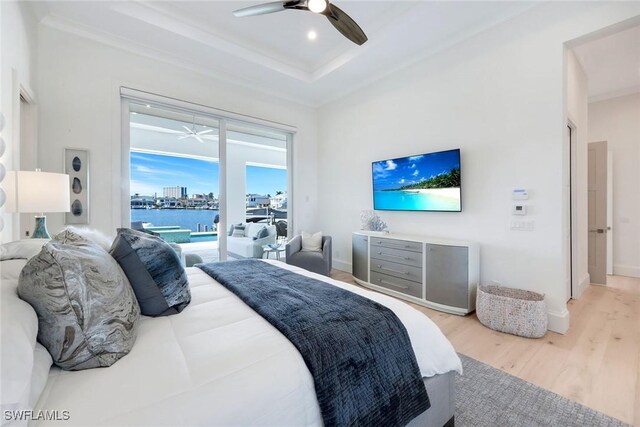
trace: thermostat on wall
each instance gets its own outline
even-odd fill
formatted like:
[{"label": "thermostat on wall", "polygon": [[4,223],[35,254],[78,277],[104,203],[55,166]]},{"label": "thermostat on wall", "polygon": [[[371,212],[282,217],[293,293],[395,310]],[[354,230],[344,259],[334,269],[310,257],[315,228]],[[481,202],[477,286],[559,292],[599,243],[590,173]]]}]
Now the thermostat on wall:
[{"label": "thermostat on wall", "polygon": [[522,204],[515,204],[514,206],[513,204],[512,214],[515,215],[526,215],[527,211],[527,206]]},{"label": "thermostat on wall", "polygon": [[525,189],[513,189],[512,194],[512,199],[515,200],[527,200],[528,198],[528,191]]}]

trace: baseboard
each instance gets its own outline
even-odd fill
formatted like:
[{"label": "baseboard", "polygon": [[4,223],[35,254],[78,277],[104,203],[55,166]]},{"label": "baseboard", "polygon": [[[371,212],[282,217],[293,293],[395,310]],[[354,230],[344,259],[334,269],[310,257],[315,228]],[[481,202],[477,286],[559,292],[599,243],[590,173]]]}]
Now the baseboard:
[{"label": "baseboard", "polygon": [[640,278],[640,267],[636,266],[614,265],[613,267],[613,271],[614,275],[616,275],[632,277]]},{"label": "baseboard", "polygon": [[569,311],[565,308],[561,313],[547,311],[548,319],[548,330],[561,334],[565,334],[569,328]]},{"label": "baseboard", "polygon": [[332,263],[332,267],[339,270],[349,273],[352,273],[352,264],[349,262],[333,258]]},{"label": "baseboard", "polygon": [[572,298],[575,299],[579,299],[582,295],[585,290],[589,287],[590,283],[590,276],[588,273],[578,284],[576,289],[573,290],[573,293]]},{"label": "baseboard", "polygon": [[[566,308],[560,313],[548,311],[548,330],[562,334],[565,334],[569,328],[569,313]],[[352,273],[352,264],[346,261],[334,258],[332,261],[333,268],[349,273]],[[580,283],[579,287],[581,288],[580,295],[589,285],[589,275],[587,275]]]}]

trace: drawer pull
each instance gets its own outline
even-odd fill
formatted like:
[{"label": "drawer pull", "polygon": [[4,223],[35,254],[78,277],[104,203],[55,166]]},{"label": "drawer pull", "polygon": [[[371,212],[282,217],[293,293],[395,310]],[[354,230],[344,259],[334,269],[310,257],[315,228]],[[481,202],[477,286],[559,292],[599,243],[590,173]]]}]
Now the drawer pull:
[{"label": "drawer pull", "polygon": [[396,287],[402,289],[409,289],[409,287],[407,286],[398,285],[381,279],[377,279],[378,282],[386,285]]},{"label": "drawer pull", "polygon": [[409,261],[412,259],[409,257],[405,257],[389,254],[384,253],[380,251],[378,251],[378,255],[383,255],[387,257],[395,258]]},{"label": "drawer pull", "polygon": [[377,266],[379,269],[388,271],[396,273],[401,274],[409,275],[411,273],[408,271],[401,271],[384,267],[382,265],[378,264],[377,265]]}]

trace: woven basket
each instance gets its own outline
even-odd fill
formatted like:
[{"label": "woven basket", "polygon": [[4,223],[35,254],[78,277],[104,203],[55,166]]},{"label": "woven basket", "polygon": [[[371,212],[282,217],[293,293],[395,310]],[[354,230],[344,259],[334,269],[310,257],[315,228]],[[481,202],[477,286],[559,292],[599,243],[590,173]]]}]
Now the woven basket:
[{"label": "woven basket", "polygon": [[484,325],[491,329],[515,335],[531,338],[539,338],[545,335],[547,328],[547,312],[543,294],[529,291],[498,286],[480,286],[477,293],[476,310],[479,321]]}]

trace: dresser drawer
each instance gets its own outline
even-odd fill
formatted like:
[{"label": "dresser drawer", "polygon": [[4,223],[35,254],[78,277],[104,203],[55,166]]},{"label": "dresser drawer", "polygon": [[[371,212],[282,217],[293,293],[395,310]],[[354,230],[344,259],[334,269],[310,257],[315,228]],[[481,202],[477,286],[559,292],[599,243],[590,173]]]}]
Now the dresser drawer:
[{"label": "dresser drawer", "polygon": [[371,237],[371,246],[390,248],[395,249],[399,249],[422,253],[423,249],[423,244],[420,242],[416,242],[400,240],[385,238],[375,237]]},{"label": "dresser drawer", "polygon": [[421,253],[405,250],[395,249],[379,246],[371,248],[371,258],[399,263],[402,264],[422,268],[422,255]]},{"label": "dresser drawer", "polygon": [[371,259],[370,264],[371,271],[401,278],[407,280],[422,283],[422,268],[415,267],[378,259]]},{"label": "dresser drawer", "polygon": [[419,298],[422,298],[422,284],[383,274],[371,271],[371,283],[377,286],[383,287],[398,292]]}]

